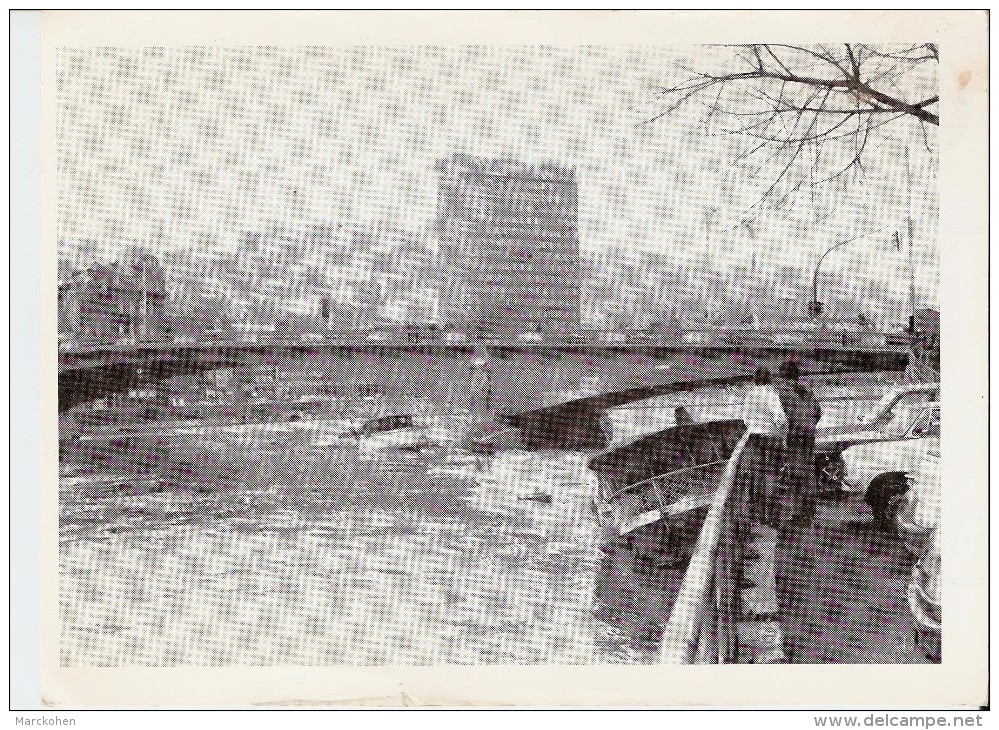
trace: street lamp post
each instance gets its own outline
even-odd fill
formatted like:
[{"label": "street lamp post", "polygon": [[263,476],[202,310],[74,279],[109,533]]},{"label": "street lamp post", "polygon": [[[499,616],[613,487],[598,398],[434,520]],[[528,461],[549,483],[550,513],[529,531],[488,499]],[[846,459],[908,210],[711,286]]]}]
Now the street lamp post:
[{"label": "street lamp post", "polygon": [[866,236],[857,236],[857,237],[836,243],[825,251],[819,259],[816,265],[813,277],[811,302],[809,304],[809,313],[813,319],[817,318],[824,310],[824,304],[818,300],[817,287],[818,289],[818,279],[822,262],[829,254],[841,247],[865,237]]}]

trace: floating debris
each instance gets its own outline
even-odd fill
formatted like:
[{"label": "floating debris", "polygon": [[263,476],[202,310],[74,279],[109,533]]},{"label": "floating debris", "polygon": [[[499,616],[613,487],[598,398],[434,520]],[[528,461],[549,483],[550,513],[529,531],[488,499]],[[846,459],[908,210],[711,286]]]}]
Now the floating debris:
[{"label": "floating debris", "polygon": [[538,491],[532,494],[520,495],[516,498],[519,500],[534,501],[545,504],[549,504],[552,503],[553,499],[552,495],[548,493]]}]

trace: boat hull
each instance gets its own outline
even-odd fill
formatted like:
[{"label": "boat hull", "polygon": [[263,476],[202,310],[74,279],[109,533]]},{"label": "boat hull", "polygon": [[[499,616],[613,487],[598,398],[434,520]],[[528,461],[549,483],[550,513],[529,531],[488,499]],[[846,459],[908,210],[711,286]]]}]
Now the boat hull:
[{"label": "boat hull", "polygon": [[638,554],[666,563],[681,561],[689,551],[720,483],[726,464],[745,429],[742,421],[732,420],[674,427],[608,451],[591,460],[590,467],[597,477],[594,510],[604,532],[605,543],[624,539]]}]

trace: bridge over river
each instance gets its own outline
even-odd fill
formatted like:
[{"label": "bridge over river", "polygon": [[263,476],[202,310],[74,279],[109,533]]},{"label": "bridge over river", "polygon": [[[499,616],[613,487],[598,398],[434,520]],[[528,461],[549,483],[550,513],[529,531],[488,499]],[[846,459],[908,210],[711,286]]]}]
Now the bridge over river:
[{"label": "bridge over river", "polygon": [[[613,406],[701,386],[743,382],[761,365],[773,367],[786,358],[795,358],[804,373],[825,373],[904,370],[908,356],[903,348],[875,342],[812,341],[798,344],[778,344],[775,338],[738,343],[706,342],[579,343],[567,340],[538,343],[492,340],[457,343],[435,342],[374,342],[354,337],[319,341],[219,342],[195,344],[159,343],[66,349],[59,352],[59,408],[61,413],[76,405],[137,388],[172,376],[226,367],[267,365],[279,369],[307,368],[321,377],[327,392],[349,394],[372,389],[390,396],[413,396],[430,399],[444,409],[479,403],[483,421],[497,420],[534,433],[560,432],[564,440],[585,442],[597,428],[599,414]],[[567,423],[579,433],[567,433]]]}]

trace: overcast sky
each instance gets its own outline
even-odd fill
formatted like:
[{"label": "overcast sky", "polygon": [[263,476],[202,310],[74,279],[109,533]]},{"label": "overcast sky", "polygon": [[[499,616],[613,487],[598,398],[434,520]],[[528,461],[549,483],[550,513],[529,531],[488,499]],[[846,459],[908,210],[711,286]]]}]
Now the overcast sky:
[{"label": "overcast sky", "polygon": [[[72,242],[90,238],[101,242],[100,258],[115,259],[124,245],[157,241],[168,247],[210,241],[223,250],[235,246],[240,232],[278,225],[294,230],[319,221],[364,226],[378,220],[414,230],[430,228],[436,207],[435,161],[456,151],[575,165],[579,184],[579,234],[583,252],[625,255],[633,247],[674,252],[678,262],[703,259],[708,242],[720,267],[755,257],[759,266],[784,263],[810,268],[821,252],[837,241],[869,233],[869,237],[831,257],[824,269],[886,276],[885,288],[902,294],[908,287],[904,255],[889,244],[891,233],[913,214],[921,303],[936,304],[938,267],[936,163],[916,122],[904,119],[884,129],[885,136],[869,144],[864,178],[756,217],[750,226],[737,226],[744,213],[783,166],[779,160],[761,170],[732,163],[746,141],[700,124],[706,108],[696,102],[652,124],[641,124],[656,113],[655,86],[676,76],[678,61],[694,66],[716,64],[720,50],[641,47],[356,48],[340,49],[65,49],[58,60],[59,238]],[[911,197],[903,161],[906,147],[911,157]]]}]

